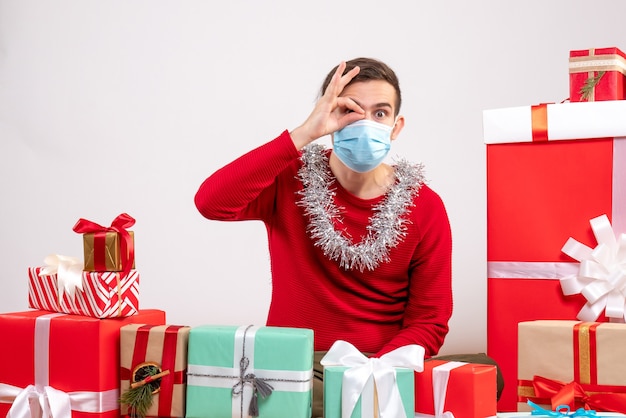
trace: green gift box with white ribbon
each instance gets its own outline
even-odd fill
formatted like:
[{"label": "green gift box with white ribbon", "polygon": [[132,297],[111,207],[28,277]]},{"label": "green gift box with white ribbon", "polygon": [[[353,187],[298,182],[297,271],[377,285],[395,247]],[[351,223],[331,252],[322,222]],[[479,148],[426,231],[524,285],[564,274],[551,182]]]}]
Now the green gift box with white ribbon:
[{"label": "green gift box with white ribbon", "polygon": [[424,371],[424,348],[417,345],[409,345],[400,347],[377,358],[368,358],[357,350],[350,342],[337,340],[320,362],[324,367],[324,418],[377,418],[381,417],[408,418],[414,417],[415,393],[414,388],[415,374]]},{"label": "green gift box with white ribbon", "polygon": [[188,371],[186,405],[186,418],[223,418],[256,416],[270,418],[307,418],[311,417],[313,360],[313,331],[309,329],[279,327],[239,326],[221,326],[205,325],[192,328],[189,335],[188,352]]},{"label": "green gift box with white ribbon", "polygon": [[[342,390],[344,373],[350,367],[342,366],[332,366],[324,368],[324,416],[330,418],[342,418]],[[404,411],[407,417],[412,417],[414,413],[414,370],[406,368],[395,368],[396,381],[400,394]],[[357,418],[378,417],[378,395],[374,392],[373,380],[370,380],[356,403],[350,417]]]}]

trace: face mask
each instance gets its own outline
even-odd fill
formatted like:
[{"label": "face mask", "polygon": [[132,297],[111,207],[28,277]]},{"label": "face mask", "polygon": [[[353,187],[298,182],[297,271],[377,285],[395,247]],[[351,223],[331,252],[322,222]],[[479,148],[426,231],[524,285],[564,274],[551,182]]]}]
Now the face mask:
[{"label": "face mask", "polygon": [[355,122],[334,133],[333,138],[333,142],[334,152],[345,165],[354,171],[362,173],[370,171],[380,165],[387,155],[391,146],[391,137],[392,127],[387,125],[364,119]]}]

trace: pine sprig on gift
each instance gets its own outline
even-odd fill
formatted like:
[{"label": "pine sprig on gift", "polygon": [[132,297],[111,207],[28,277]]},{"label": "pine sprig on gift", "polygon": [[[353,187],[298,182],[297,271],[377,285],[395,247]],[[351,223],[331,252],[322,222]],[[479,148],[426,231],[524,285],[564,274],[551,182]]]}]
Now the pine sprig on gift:
[{"label": "pine sprig on gift", "polygon": [[129,415],[132,417],[144,418],[152,405],[154,398],[154,394],[160,387],[160,379],[169,374],[169,370],[161,371],[155,364],[142,364],[136,372],[134,378],[135,382],[131,384],[130,389],[121,395],[120,399],[120,403],[128,405],[129,411]]},{"label": "pine sprig on gift", "polygon": [[129,415],[132,417],[144,418],[152,405],[153,401],[152,388],[148,385],[143,385],[129,390],[121,395],[120,402],[129,406]]},{"label": "pine sprig on gift", "polygon": [[599,71],[598,74],[593,77],[589,77],[579,91],[581,101],[589,100],[592,94],[594,89],[599,82],[602,77],[605,73],[605,71]]}]

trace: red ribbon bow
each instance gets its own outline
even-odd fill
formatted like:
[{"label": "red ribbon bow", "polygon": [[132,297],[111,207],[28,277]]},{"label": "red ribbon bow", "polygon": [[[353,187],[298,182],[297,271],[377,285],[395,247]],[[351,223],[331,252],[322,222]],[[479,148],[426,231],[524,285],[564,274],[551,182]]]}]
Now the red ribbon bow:
[{"label": "red ribbon bow", "polygon": [[534,376],[533,381],[533,386],[536,398],[550,399],[552,410],[556,410],[560,405],[567,405],[572,409],[580,408],[591,409],[598,411],[611,412],[626,413],[626,393],[590,393],[585,390],[582,385],[574,381],[566,383],[550,379],[540,376]]},{"label": "red ribbon bow", "polygon": [[132,268],[134,261],[134,248],[133,241],[129,233],[126,229],[135,224],[135,219],[126,213],[122,213],[115,218],[109,227],[105,227],[91,221],[81,218],[77,222],[73,227],[73,231],[81,234],[90,233],[100,234],[104,235],[108,232],[115,232],[119,234],[120,238],[120,247],[122,271],[121,280],[125,278]]}]

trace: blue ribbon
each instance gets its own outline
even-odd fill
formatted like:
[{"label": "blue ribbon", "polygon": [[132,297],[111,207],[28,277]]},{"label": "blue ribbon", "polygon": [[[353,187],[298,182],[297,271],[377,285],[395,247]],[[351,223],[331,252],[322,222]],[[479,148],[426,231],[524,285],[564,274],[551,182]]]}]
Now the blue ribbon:
[{"label": "blue ribbon", "polygon": [[527,403],[533,408],[531,415],[536,416],[563,417],[597,417],[596,410],[585,410],[584,408],[580,408],[573,412],[570,412],[570,407],[567,405],[559,405],[555,411],[548,410],[541,407],[528,399]]}]

